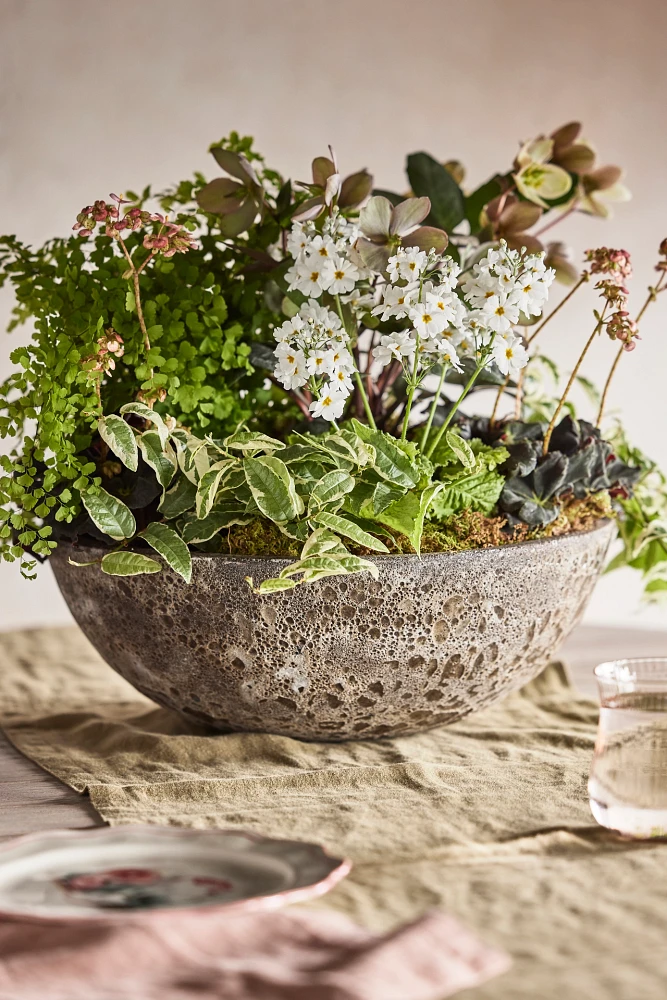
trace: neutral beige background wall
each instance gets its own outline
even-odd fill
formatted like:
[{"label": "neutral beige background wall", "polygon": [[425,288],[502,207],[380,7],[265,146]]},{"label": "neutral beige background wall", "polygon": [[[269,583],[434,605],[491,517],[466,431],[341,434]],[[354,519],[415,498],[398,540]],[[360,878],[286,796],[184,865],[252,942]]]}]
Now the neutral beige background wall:
[{"label": "neutral beige background wall", "polygon": [[[401,186],[404,153],[424,148],[443,158],[456,157],[468,164],[471,184],[508,165],[519,141],[579,117],[606,160],[624,165],[635,197],[607,224],[581,217],[565,233],[579,255],[585,246],[603,243],[632,250],[636,267],[636,300],[648,281],[657,243],[667,234],[664,69],[667,5],[661,0],[569,0],[529,5],[523,0],[281,0],[0,0],[1,113],[0,228],[34,241],[67,232],[81,206],[112,191],[153,182],[158,188],[198,169],[211,170],[206,146],[233,128],[254,134],[265,153],[284,173],[304,178],[311,158],[333,142],[344,168],[370,167],[383,186]],[[640,347],[624,360],[613,392],[612,407],[622,406],[628,431],[667,466],[666,413],[667,301],[647,318]],[[47,570],[36,585],[22,582],[10,566],[0,568],[0,627],[67,620],[66,609]],[[589,610],[589,619],[614,623],[651,621],[667,625],[664,612],[636,613],[638,588],[629,573],[604,579]],[[589,329],[588,304],[581,303],[551,335],[549,349],[566,366]],[[610,343],[601,341],[591,357],[586,373],[602,378],[612,354]],[[7,354],[20,335],[0,349],[3,373],[8,369]]]}]

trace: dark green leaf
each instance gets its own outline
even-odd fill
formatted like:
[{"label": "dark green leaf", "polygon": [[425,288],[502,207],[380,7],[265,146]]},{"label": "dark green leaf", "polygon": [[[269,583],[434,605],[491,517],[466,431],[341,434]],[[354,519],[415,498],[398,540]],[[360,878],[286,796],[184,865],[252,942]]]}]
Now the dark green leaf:
[{"label": "dark green leaf", "polygon": [[407,171],[411,187],[416,196],[429,196],[431,203],[431,211],[429,222],[449,233],[465,219],[465,205],[462,191],[447,169],[427,153],[420,152],[408,156]]}]

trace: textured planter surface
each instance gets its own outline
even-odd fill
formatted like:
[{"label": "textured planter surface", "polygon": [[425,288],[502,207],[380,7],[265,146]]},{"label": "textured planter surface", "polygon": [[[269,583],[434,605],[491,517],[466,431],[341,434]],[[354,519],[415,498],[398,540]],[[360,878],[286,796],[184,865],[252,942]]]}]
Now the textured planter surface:
[{"label": "textured planter surface", "polygon": [[[244,579],[249,574],[257,581],[277,574],[288,560],[195,554],[191,586],[170,572],[124,579],[105,575],[96,567],[69,566],[70,548],[61,545],[51,560],[58,583],[77,622],[106,661],[139,690],[161,704],[223,729],[265,731],[306,739],[343,740],[406,734],[454,721],[517,688],[537,674],[580,616],[601,570],[614,527],[607,522],[595,530],[537,542],[457,553],[376,557],[381,577],[376,583],[368,574],[334,578],[262,598],[251,593]],[[97,557],[96,549],[76,548],[77,562]]]}]

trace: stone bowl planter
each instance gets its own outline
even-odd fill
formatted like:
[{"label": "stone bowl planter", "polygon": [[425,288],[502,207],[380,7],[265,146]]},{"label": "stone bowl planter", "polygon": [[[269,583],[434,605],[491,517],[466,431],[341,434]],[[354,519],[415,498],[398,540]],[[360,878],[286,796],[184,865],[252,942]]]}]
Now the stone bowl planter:
[{"label": "stone bowl planter", "polygon": [[[270,596],[254,596],[244,579],[251,574],[256,581],[277,574],[289,560],[194,554],[191,586],[166,569],[160,574],[127,578],[104,575],[97,566],[77,567],[67,563],[73,549],[60,545],[51,560],[56,578],[75,620],[108,664],[151,699],[194,720],[225,730],[265,731],[308,740],[365,739],[407,734],[452,722],[499,699],[537,675],[580,617],[601,571],[614,528],[610,521],[592,530],[540,541],[454,553],[377,557],[379,582],[366,574],[333,578]],[[81,562],[98,557],[98,550],[78,547],[73,554]]]}]

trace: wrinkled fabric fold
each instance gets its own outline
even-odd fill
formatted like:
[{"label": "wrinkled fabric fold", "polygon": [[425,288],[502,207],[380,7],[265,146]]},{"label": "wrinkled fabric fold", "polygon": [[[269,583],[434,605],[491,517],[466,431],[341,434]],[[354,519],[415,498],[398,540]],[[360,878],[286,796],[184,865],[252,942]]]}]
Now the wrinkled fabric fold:
[{"label": "wrinkled fabric fold", "polygon": [[25,754],[80,792],[87,791],[95,808],[110,824],[140,822],[198,827],[235,827],[322,843],[330,852],[352,858],[354,872],[332,892],[306,909],[336,911],[377,932],[393,931],[436,907],[457,917],[483,940],[512,954],[515,963],[507,974],[469,991],[470,1000],[558,1000],[569,992],[580,1000],[664,999],[667,977],[663,930],[667,916],[667,844],[630,842],[595,826],[588,807],[586,784],[595,740],[597,707],[573,692],[562,664],[552,664],[540,677],[504,700],[451,726],[408,737],[340,744],[312,744],[266,734],[214,734],[154,705],[103,665],[81,634],[71,629],[0,635],[0,710],[8,737]]}]

